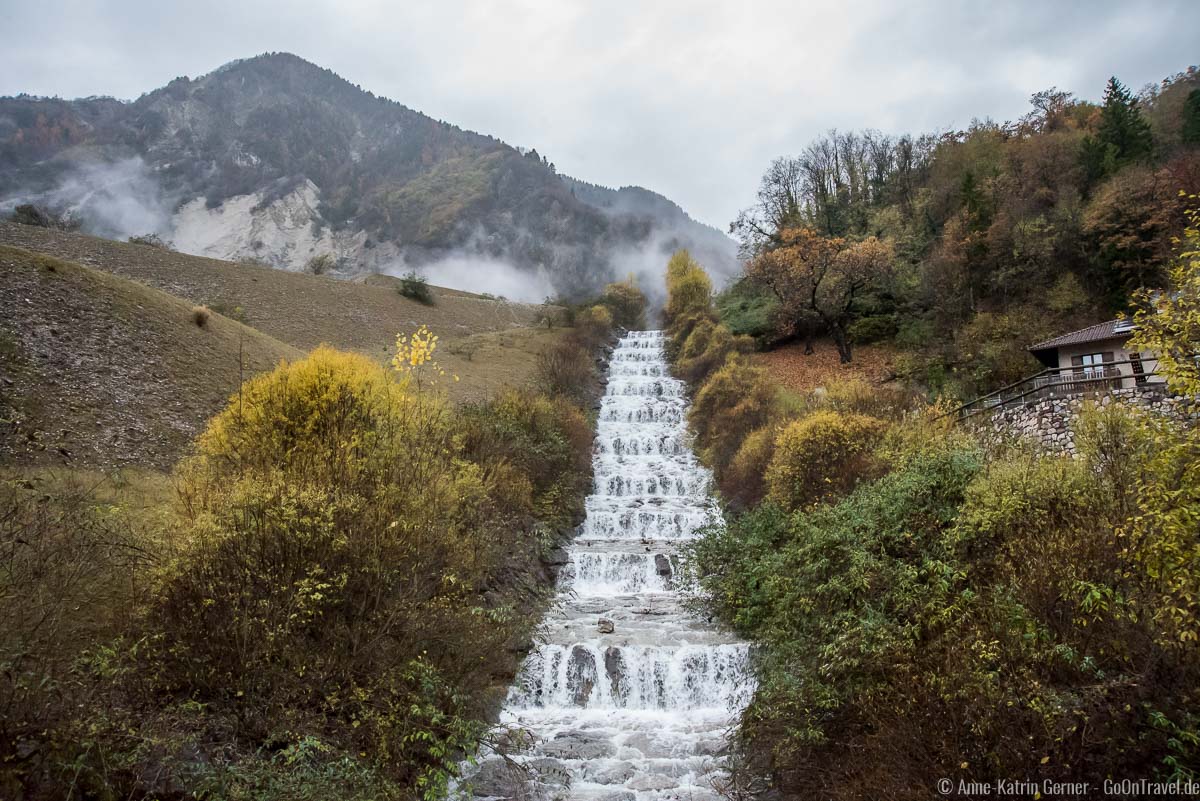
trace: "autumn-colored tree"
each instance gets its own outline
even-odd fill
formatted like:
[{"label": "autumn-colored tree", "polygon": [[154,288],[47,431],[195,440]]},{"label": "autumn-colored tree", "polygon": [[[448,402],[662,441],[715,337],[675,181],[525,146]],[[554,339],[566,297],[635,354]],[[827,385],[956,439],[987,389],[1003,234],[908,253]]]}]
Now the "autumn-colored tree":
[{"label": "autumn-colored tree", "polygon": [[[1200,641],[1200,543],[1195,535],[1200,518],[1200,428],[1163,425],[1154,427],[1151,460],[1144,466],[1137,493],[1142,511],[1133,521],[1134,540],[1143,544],[1137,556],[1161,595],[1148,604],[1157,621],[1164,626],[1163,637],[1171,646]],[[1129,346],[1153,352],[1171,391],[1191,400],[1194,410],[1200,390],[1200,214],[1194,207],[1186,213],[1189,221],[1174,261],[1168,266],[1169,291],[1156,293],[1144,290],[1136,295],[1142,306],[1134,318],[1136,329]],[[1195,205],[1200,195],[1185,195],[1185,199]]]},{"label": "autumn-colored tree", "polygon": [[1083,232],[1094,241],[1095,252],[1093,264],[1106,288],[1115,299],[1124,299],[1134,289],[1161,285],[1163,268],[1171,257],[1171,240],[1183,227],[1183,205],[1179,190],[1195,191],[1200,180],[1200,161],[1183,156],[1156,171],[1141,165],[1131,166],[1108,180],[1095,196],[1083,218]]},{"label": "autumn-colored tree", "polygon": [[[1142,290],[1134,297],[1141,307],[1135,316],[1136,330],[1129,347],[1155,352],[1158,360],[1158,369],[1165,377],[1173,392],[1189,397],[1200,397],[1200,363],[1196,360],[1200,349],[1200,211],[1191,208],[1185,214],[1190,224],[1185,230],[1177,256],[1168,267],[1169,291],[1162,292]],[[1195,203],[1200,195],[1182,195],[1185,200]]]},{"label": "autumn-colored tree", "polygon": [[631,274],[627,280],[608,284],[603,291],[600,302],[610,310],[615,325],[631,330],[638,330],[646,328],[646,297],[637,285],[634,278]]},{"label": "autumn-colored tree", "polygon": [[748,264],[746,274],[771,289],[780,301],[782,334],[810,336],[818,325],[834,338],[842,363],[850,363],[853,350],[846,330],[856,316],[856,305],[869,290],[880,286],[892,270],[893,254],[890,244],[873,237],[854,243],[840,237],[825,237],[808,228],[790,228],[783,231],[780,238],[782,245],[757,257]]}]

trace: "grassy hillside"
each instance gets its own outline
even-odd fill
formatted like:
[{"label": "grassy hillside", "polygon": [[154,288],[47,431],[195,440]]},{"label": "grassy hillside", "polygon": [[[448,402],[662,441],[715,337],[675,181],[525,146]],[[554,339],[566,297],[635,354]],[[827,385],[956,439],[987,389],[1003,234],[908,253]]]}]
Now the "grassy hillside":
[{"label": "grassy hillside", "polygon": [[[70,459],[73,464],[101,467],[122,465],[169,466],[198,430],[239,385],[239,379],[274,366],[282,358],[293,359],[323,343],[388,361],[398,334],[426,325],[442,339],[437,359],[449,375],[443,385],[454,402],[482,401],[504,387],[528,383],[540,352],[558,340],[562,330],[534,327],[553,310],[537,305],[510,302],[434,287],[435,305],[427,306],[399,295],[397,279],[376,275],[356,283],[183,255],[165,249],[110,241],[75,233],[0,223],[0,241],[5,279],[0,295],[0,363],[4,380],[5,454],[37,461]],[[192,322],[192,308],[203,304],[214,313],[203,329]],[[32,431],[43,432],[34,444],[25,438]]]},{"label": "grassy hillside", "polygon": [[235,392],[242,378],[302,355],[300,350],[219,314],[210,314],[201,327],[195,320],[192,303],[148,286],[81,265],[0,244],[0,405],[4,421],[0,426],[0,456],[17,461],[65,460],[74,464],[101,467],[137,465],[167,467],[216,410]]},{"label": "grassy hillside", "polygon": [[439,363],[461,381],[446,383],[454,401],[482,400],[501,386],[516,386],[529,380],[538,353],[558,338],[559,331],[535,327],[557,310],[534,304],[517,303],[449,289],[432,287],[435,304],[429,307],[398,294],[399,280],[378,274],[353,283],[321,276],[283,272],[268,267],[189,256],[165,249],[111,241],[82,234],[0,222],[0,243],[63,258],[162,290],[195,305],[202,305],[305,352],[322,343],[363,353],[382,360],[390,358],[397,333],[410,332],[425,324],[442,339]]}]

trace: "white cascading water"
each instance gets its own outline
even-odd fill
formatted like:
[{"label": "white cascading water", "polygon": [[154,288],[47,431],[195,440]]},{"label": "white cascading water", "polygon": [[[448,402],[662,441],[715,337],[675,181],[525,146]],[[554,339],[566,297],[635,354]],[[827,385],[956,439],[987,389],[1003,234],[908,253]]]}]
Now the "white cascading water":
[{"label": "white cascading water", "polygon": [[662,331],[629,332],[614,349],[599,417],[594,459],[595,491],[586,501],[586,519],[568,550],[570,562],[560,578],[559,601],[546,623],[546,635],[528,657],[501,713],[501,725],[530,733],[533,743],[503,759],[485,750],[460,787],[480,798],[585,799],[592,801],[703,801],[717,797],[713,786],[721,781],[726,732],[752,694],[747,645],[684,610],[672,583],[678,546],[718,514],[709,493],[710,473],[698,463],[688,446],[684,384],[668,374]]}]

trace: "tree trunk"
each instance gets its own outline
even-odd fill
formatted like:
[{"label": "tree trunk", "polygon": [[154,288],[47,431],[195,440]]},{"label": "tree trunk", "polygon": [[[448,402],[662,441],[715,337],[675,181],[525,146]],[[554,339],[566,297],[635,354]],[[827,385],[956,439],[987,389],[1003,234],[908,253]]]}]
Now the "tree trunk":
[{"label": "tree trunk", "polygon": [[804,351],[804,356],[812,355],[815,351],[813,342],[814,338],[814,333],[813,326],[805,319],[802,317],[793,322],[791,335],[798,340],[802,338],[805,344]]},{"label": "tree trunk", "polygon": [[851,363],[852,355],[852,348],[851,344],[848,340],[845,330],[840,324],[836,324],[830,327],[831,333],[838,351],[841,364],[847,364]]}]

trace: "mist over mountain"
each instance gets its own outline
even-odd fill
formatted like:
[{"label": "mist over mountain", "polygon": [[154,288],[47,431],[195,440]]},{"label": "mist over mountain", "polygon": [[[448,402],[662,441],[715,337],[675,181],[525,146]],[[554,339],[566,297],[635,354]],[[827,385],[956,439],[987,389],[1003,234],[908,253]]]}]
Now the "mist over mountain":
[{"label": "mist over mountain", "polygon": [[442,275],[468,288],[515,287],[528,275],[527,295],[546,289],[577,296],[630,271],[655,281],[670,250],[688,246],[717,277],[736,271],[736,245],[720,231],[696,222],[670,200],[640,187],[609,189],[560,176],[547,158],[432,118],[363,89],[294,55],[279,53],[235,61],[197,79],[182,77],[129,103],[105,97],[68,100],[22,96],[0,99],[0,212],[28,200],[78,217],[86,230],[116,239],[155,232],[184,252],[237,260],[258,260],[284,269],[301,270],[314,255],[333,254],[342,272],[422,270],[436,281]]}]

